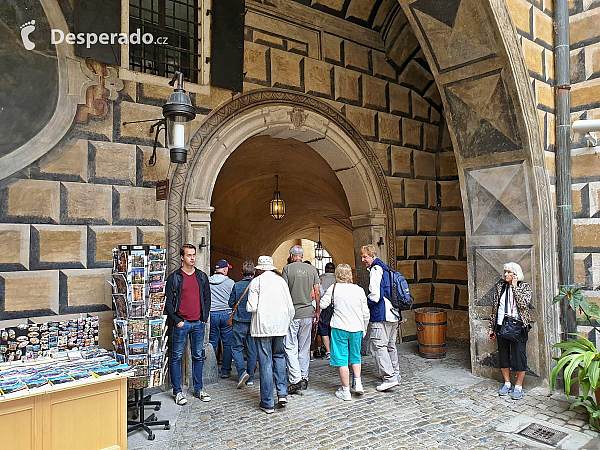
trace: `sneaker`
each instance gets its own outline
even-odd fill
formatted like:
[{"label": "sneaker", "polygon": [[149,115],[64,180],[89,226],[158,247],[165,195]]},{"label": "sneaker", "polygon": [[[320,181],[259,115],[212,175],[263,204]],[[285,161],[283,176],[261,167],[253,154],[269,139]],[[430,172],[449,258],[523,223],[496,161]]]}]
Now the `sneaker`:
[{"label": "sneaker", "polygon": [[330,352],[326,352],[325,354],[325,358],[326,360],[330,360]]},{"label": "sneaker", "polygon": [[498,391],[499,396],[505,396],[511,391],[511,387],[513,386],[507,386],[505,383]]},{"label": "sneaker", "polygon": [[254,381],[252,380],[248,380],[246,383],[247,386],[252,386],[254,385]]},{"label": "sneaker", "polygon": [[514,400],[518,400],[522,398],[523,394],[523,390],[521,389],[514,389],[512,393],[511,398]]},{"label": "sneaker", "polygon": [[287,396],[278,396],[278,404],[283,407],[284,406],[286,406],[288,402]]},{"label": "sneaker", "polygon": [[225,379],[230,378],[230,374],[228,374],[222,373],[221,376],[222,379]]},{"label": "sneaker", "polygon": [[316,359],[314,355],[311,355],[310,357],[310,361],[316,361]]},{"label": "sneaker", "polygon": [[246,372],[244,372],[242,376],[239,379],[237,384],[237,388],[240,389],[243,387],[249,378],[249,374]]},{"label": "sneaker", "polygon": [[376,389],[381,392],[386,391],[394,387],[399,385],[398,381],[397,380],[395,381],[384,382],[377,386]]},{"label": "sneaker", "polygon": [[207,393],[203,390],[199,391],[201,392],[194,392],[194,396],[204,402],[207,402],[211,401],[211,398],[208,393]]},{"label": "sneaker", "polygon": [[345,401],[350,401],[351,399],[351,393],[348,391],[344,391],[342,387],[341,387],[335,392],[335,396]]},{"label": "sneaker", "polygon": [[299,383],[302,390],[307,390],[308,384],[308,380],[306,379],[301,379],[301,381]]},{"label": "sneaker", "polygon": [[291,395],[300,393],[301,387],[300,383],[296,383],[294,384],[290,384],[288,387],[288,394]]},{"label": "sneaker", "polygon": [[361,381],[358,382],[355,380],[354,379],[351,391],[358,395],[363,395],[364,393],[364,389]]},{"label": "sneaker", "polygon": [[266,413],[269,414],[271,414],[275,412],[274,408],[271,407],[271,408],[260,406],[260,409]]},{"label": "sneaker", "polygon": [[175,399],[175,403],[180,406],[182,406],[186,404],[187,402],[187,400],[184,393],[183,392],[179,392],[178,394],[177,392]]}]

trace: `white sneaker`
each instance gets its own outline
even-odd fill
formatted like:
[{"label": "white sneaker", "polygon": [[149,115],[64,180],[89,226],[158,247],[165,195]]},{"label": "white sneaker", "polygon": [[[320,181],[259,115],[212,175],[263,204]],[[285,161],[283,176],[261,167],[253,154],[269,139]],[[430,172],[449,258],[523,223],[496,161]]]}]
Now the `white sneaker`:
[{"label": "white sneaker", "polygon": [[361,381],[358,381],[357,383],[356,379],[353,383],[352,390],[355,394],[359,395],[363,395],[364,393],[364,389]]},{"label": "white sneaker", "polygon": [[395,381],[384,382],[377,386],[376,389],[381,392],[386,391],[394,387],[399,385],[398,381],[397,380]]},{"label": "white sneaker", "polygon": [[342,387],[341,387],[335,392],[335,396],[345,401],[350,401],[351,399],[351,395],[349,391],[344,391]]},{"label": "white sneaker", "polygon": [[178,394],[177,392],[175,399],[175,403],[180,406],[182,406],[186,404],[187,402],[187,400],[184,393],[183,392],[179,392]]}]

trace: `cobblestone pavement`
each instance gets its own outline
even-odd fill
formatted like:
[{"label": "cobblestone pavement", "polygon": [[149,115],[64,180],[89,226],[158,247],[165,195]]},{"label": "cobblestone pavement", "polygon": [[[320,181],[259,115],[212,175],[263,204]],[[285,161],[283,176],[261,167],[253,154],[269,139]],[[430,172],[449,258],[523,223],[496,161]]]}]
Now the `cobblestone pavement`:
[{"label": "cobblestone pavement", "polygon": [[[510,434],[495,431],[496,427],[519,415],[524,415],[581,432],[597,439],[598,434],[590,429],[583,411],[569,411],[570,404],[562,394],[544,395],[541,388],[525,389],[523,399],[518,401],[496,395],[499,382],[472,376],[469,370],[470,363],[468,346],[450,342],[446,360],[425,360],[418,355],[416,342],[398,345],[402,386],[381,394],[374,389],[378,382],[374,375],[374,366],[370,356],[363,359],[363,383],[366,393],[347,402],[337,399],[333,394],[340,384],[337,370],[321,359],[311,363],[309,388],[303,394],[290,396],[288,405],[269,415],[258,409],[259,385],[236,390],[237,376],[206,387],[212,398],[211,403],[203,403],[188,395],[188,404],[181,408],[172,431],[156,431],[157,441],[130,440],[129,449],[163,450],[206,448],[215,449],[238,448],[347,448],[508,449],[537,448],[534,443],[514,440]],[[600,448],[593,440],[586,448]],[[159,433],[169,433],[161,438]]]}]

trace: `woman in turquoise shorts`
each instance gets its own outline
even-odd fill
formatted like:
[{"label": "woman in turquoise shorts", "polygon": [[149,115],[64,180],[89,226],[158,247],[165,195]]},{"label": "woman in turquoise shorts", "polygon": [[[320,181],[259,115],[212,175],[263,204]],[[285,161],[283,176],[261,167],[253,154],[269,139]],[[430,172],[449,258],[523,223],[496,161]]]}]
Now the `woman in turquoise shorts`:
[{"label": "woman in turquoise shorts", "polygon": [[329,287],[320,302],[321,311],[332,304],[334,311],[330,322],[331,330],[331,354],[330,365],[338,367],[342,385],[335,393],[336,397],[345,400],[351,400],[348,364],[352,364],[354,378],[353,389],[355,393],[360,395],[364,392],[361,379],[361,341],[366,329],[370,315],[364,290],[353,282],[351,267],[347,264],[339,264],[335,271],[335,283]]}]

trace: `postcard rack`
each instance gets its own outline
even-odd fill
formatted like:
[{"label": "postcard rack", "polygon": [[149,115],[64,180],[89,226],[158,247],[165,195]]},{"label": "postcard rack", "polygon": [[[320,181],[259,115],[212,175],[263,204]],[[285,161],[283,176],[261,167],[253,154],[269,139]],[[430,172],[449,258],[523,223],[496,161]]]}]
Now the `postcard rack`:
[{"label": "postcard rack", "polygon": [[134,400],[128,403],[128,407],[133,409],[133,420],[128,420],[128,433],[141,428],[147,432],[149,441],[155,438],[149,427],[160,425],[169,430],[169,421],[159,421],[153,413],[145,418],[144,407],[153,406],[156,411],[160,410],[160,401],[152,401],[150,395],[144,395],[144,388],[162,386],[167,366],[167,334],[166,317],[163,313],[165,298],[165,283],[166,251],[155,245],[121,245],[113,251],[112,295],[114,306],[114,345],[117,358],[134,367],[134,375],[128,379],[128,388],[134,390]]}]

